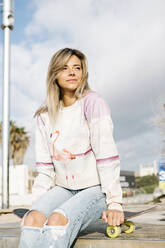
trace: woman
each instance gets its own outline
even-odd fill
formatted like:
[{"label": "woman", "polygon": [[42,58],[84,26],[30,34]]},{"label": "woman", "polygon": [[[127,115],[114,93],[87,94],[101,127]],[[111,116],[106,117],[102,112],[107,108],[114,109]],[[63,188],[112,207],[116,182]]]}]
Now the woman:
[{"label": "woman", "polygon": [[113,130],[113,126],[108,107],[103,98],[98,94],[90,89],[88,83],[88,78],[87,63],[85,55],[76,49],[65,48],[58,51],[52,58],[48,69],[47,82],[47,95],[46,104],[39,109],[35,115],[37,117],[36,132],[36,162],[38,173],[33,186],[33,204],[28,214],[24,217],[20,241],[19,248],[45,247],[54,248],[63,248],[70,247],[80,231],[84,230],[88,225],[95,222],[101,217],[103,221],[111,225],[120,225],[124,220],[123,210],[121,206],[122,202],[122,193],[119,180],[120,172],[120,165],[119,158],[112,134]]}]

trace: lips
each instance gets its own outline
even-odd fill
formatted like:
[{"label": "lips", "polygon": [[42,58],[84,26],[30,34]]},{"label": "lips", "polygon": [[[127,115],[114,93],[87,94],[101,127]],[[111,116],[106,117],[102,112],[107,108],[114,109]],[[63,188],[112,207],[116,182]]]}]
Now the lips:
[{"label": "lips", "polygon": [[78,80],[76,79],[70,79],[65,81],[69,82],[76,82]]}]

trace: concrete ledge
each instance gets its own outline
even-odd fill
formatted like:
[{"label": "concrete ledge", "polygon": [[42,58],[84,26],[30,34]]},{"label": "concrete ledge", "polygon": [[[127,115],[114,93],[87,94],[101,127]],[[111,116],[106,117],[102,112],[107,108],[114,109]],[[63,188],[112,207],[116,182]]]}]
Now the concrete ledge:
[{"label": "concrete ledge", "polygon": [[[131,239],[133,240],[113,239],[115,240],[106,239],[108,240],[102,239],[90,239],[88,238],[86,239],[78,238],[73,247],[74,248],[110,248],[108,247],[115,248],[160,248],[164,248],[165,246],[165,240],[147,240],[145,239],[137,240]],[[19,238],[17,237],[7,236],[9,237],[0,237],[0,248],[18,248],[19,240]]]},{"label": "concrete ledge", "polygon": [[0,236],[0,248],[18,248],[19,240],[19,238],[17,237],[7,236],[9,237],[4,237]]},{"label": "concrete ledge", "polygon": [[78,240],[77,241],[74,247],[75,248],[164,248],[165,246],[165,242],[163,241],[158,241],[138,240],[80,240],[82,239]]},{"label": "concrete ledge", "polygon": [[[115,247],[120,248],[164,248],[165,246],[165,241],[164,241],[156,240],[158,241],[152,240],[120,240],[116,239],[114,240],[110,240],[84,239],[78,239],[73,247],[76,248],[117,248]],[[19,238],[13,237],[0,237],[0,248],[18,248],[19,240]]]},{"label": "concrete ledge", "polygon": [[[165,248],[165,225],[154,225],[137,223],[135,231],[131,234],[127,234],[123,233],[116,239],[112,239],[108,238],[105,234],[106,225],[99,220],[97,223],[88,227],[85,231],[81,233],[79,237],[75,242],[72,248],[110,248],[108,247],[115,248]],[[8,224],[0,233],[0,248],[18,248],[19,239],[20,233],[20,227],[14,228],[9,228]]]}]

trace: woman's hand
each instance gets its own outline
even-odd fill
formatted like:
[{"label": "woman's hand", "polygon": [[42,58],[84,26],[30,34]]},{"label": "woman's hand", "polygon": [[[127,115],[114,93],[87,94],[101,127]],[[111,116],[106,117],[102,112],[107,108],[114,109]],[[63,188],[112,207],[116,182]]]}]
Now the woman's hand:
[{"label": "woman's hand", "polygon": [[124,222],[124,215],[123,211],[116,210],[112,210],[106,209],[108,210],[103,211],[102,216],[102,220],[106,222],[107,223],[109,224],[107,225],[118,226],[122,223]]}]

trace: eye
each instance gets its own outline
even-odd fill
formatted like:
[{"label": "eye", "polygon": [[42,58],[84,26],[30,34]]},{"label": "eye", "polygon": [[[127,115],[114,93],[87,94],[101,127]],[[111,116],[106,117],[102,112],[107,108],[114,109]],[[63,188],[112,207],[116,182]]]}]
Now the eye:
[{"label": "eye", "polygon": [[76,70],[80,70],[82,68],[80,66],[76,66],[75,68]]},{"label": "eye", "polygon": [[67,67],[65,66],[64,65],[63,70],[67,70]]}]

